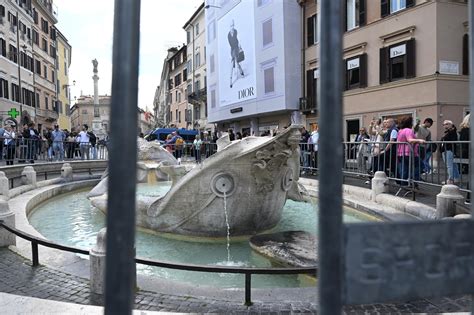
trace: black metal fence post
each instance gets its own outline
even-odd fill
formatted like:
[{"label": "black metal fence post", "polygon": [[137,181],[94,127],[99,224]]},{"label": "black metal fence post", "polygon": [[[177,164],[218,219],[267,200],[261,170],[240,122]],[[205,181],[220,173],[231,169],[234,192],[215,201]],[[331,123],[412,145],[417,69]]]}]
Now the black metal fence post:
[{"label": "black metal fence post", "polygon": [[32,251],[32,265],[34,266],[38,266],[39,264],[39,258],[38,247],[38,243],[34,241],[31,241]]},{"label": "black metal fence post", "polygon": [[[474,5],[472,0],[468,1],[469,33],[469,72],[469,88],[470,96],[469,100],[470,104],[470,113],[474,113],[474,48],[474,38],[473,40],[474,32]],[[469,182],[472,183],[474,182],[474,172],[472,169],[474,161],[474,145],[472,145],[474,138],[474,128],[470,128],[469,133],[470,144],[469,147]],[[470,211],[472,220],[474,217],[474,207],[471,199]],[[471,312],[474,313],[474,303],[472,303],[474,296],[471,296]]]},{"label": "black metal fence post", "polygon": [[250,306],[253,304],[251,300],[251,278],[252,274],[250,273],[245,273],[245,304],[246,306]]},{"label": "black metal fence post", "polygon": [[320,163],[319,200],[319,276],[318,283],[320,307],[320,314],[340,314],[342,309],[343,254],[342,249],[343,244],[342,229],[342,171],[341,167],[342,149],[341,145],[334,145],[334,141],[342,141],[342,67],[343,63],[342,54],[342,1],[324,0],[321,3],[321,11],[320,72],[321,76],[319,93],[320,119],[320,134],[319,159]]},{"label": "black metal fence post", "polygon": [[135,229],[135,206],[137,149],[137,115],[139,48],[140,24],[140,0],[115,0],[113,54],[110,148],[109,169],[108,209],[107,222],[105,301],[105,314],[131,314],[133,304],[136,279],[135,271],[135,251],[134,247]]}]

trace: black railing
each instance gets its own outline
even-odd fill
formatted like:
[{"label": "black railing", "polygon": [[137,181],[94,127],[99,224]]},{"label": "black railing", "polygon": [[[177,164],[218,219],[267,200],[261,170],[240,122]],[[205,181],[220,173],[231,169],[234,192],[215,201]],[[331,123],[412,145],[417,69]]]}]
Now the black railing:
[{"label": "black railing", "polygon": [[[309,274],[317,276],[317,266],[305,267],[273,268],[240,268],[220,266],[207,266],[190,264],[186,264],[166,262],[147,259],[137,257],[135,260],[136,263],[150,266],[177,270],[214,273],[245,274],[245,305],[252,305],[251,296],[251,279],[252,275],[260,274],[271,275]],[[38,246],[41,245],[46,247],[79,254],[90,255],[90,251],[80,248],[62,245],[34,236],[7,225],[0,219],[0,227],[4,228],[15,235],[31,242],[32,252],[32,266],[39,266],[39,255]]]}]

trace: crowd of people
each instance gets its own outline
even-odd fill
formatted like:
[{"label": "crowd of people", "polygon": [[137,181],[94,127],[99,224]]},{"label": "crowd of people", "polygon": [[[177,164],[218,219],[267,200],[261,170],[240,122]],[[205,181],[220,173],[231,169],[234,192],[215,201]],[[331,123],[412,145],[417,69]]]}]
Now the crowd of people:
[{"label": "crowd of people", "polygon": [[21,130],[10,124],[6,124],[2,129],[0,126],[0,160],[4,159],[7,165],[13,165],[15,160],[21,163],[35,163],[39,156],[45,156],[48,161],[64,161],[64,159],[97,159],[98,152],[97,148],[99,140],[86,124],[82,126],[82,130],[78,132],[60,129],[58,125],[54,125],[54,129],[48,128],[40,133],[33,122],[23,125]]},{"label": "crowd of people", "polygon": [[[467,161],[469,157],[469,143],[460,143],[456,141],[469,141],[470,114],[467,114],[459,126],[459,133],[452,120],[444,120],[442,124],[444,131],[443,136],[437,141],[433,138],[430,130],[434,122],[432,118],[425,118],[422,123],[419,119],[414,125],[413,116],[406,116],[398,121],[392,118],[383,119],[373,119],[368,127],[361,127],[353,142],[345,145],[344,166],[350,160],[356,160],[357,172],[372,174],[378,171],[384,171],[389,177],[400,178],[399,185],[407,185],[409,179],[417,181],[422,180],[421,175],[431,174],[435,171],[433,167],[433,154],[438,150],[446,169],[446,180],[442,183],[451,184],[457,184],[460,180],[460,173],[468,173],[468,162],[459,163],[455,160]],[[317,167],[317,158],[319,134],[317,128],[310,133],[302,127],[301,136],[301,147],[302,173],[314,172]]]}]

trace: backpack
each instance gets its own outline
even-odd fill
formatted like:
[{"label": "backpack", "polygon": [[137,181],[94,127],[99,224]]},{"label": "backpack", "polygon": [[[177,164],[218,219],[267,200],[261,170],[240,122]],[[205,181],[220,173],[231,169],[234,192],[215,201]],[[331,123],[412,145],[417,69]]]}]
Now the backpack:
[{"label": "backpack", "polygon": [[183,138],[179,137],[178,137],[175,142],[175,145],[176,149],[182,149],[184,145],[184,141]]},{"label": "backpack", "polygon": [[96,139],[97,141],[95,134],[92,132],[87,132],[87,133],[89,136],[89,140],[91,144],[96,144]]}]

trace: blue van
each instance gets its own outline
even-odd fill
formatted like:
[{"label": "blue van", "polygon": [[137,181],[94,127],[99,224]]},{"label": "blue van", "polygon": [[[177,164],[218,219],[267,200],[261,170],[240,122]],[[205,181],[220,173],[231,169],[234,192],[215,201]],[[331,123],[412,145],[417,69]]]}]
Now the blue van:
[{"label": "blue van", "polygon": [[145,137],[146,140],[151,141],[157,140],[161,143],[164,143],[168,135],[176,131],[183,139],[187,144],[192,144],[195,138],[199,133],[198,131],[194,130],[189,130],[182,128],[183,129],[173,128],[155,128],[151,133],[146,136]]}]

